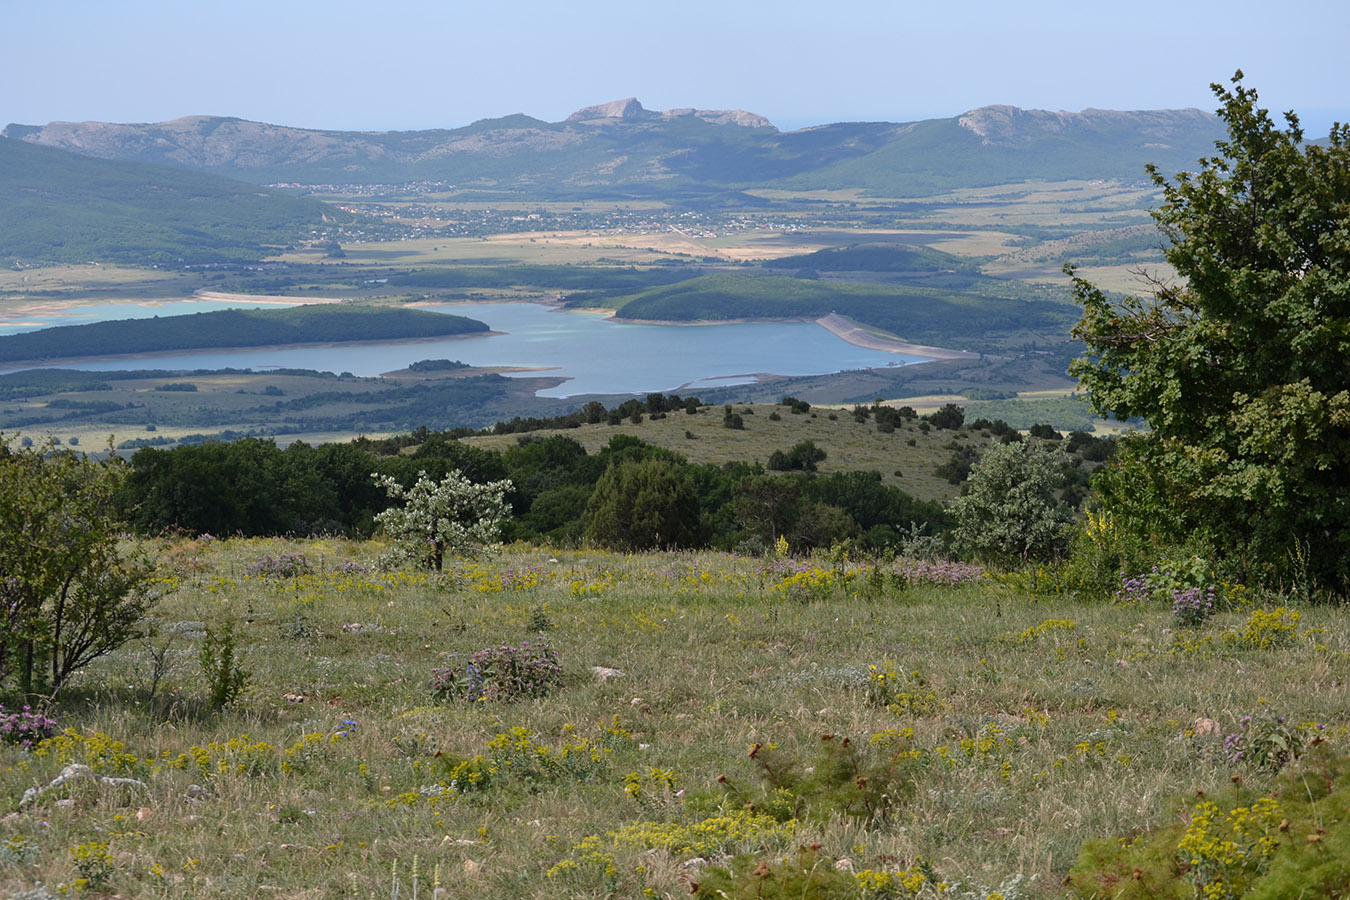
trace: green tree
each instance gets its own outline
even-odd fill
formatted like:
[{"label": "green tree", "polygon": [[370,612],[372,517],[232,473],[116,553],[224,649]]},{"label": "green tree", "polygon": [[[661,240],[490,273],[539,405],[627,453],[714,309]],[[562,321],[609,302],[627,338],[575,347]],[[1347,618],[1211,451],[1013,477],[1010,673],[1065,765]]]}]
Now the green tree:
[{"label": "green tree", "polygon": [[955,430],[960,428],[964,421],[964,408],[953,403],[948,403],[923,418],[934,426],[942,429]]},{"label": "green tree", "polygon": [[454,469],[437,483],[422,473],[411,487],[406,489],[392,476],[373,473],[374,482],[384,488],[390,499],[404,501],[403,505],[390,507],[375,517],[375,523],[397,542],[400,554],[422,566],[441,572],[446,555],[474,555],[494,548],[507,513],[505,495],[512,488],[509,480],[475,484]]},{"label": "green tree", "polygon": [[1302,570],[1323,587],[1342,585],[1350,574],[1350,252],[1350,126],[1336,126],[1325,144],[1307,144],[1295,113],[1285,114],[1286,128],[1277,127],[1236,73],[1231,90],[1213,85],[1228,132],[1216,156],[1200,160],[1200,169],[1170,181],[1149,167],[1165,201],[1153,216],[1171,243],[1164,253],[1179,277],[1176,282],[1155,281],[1148,295],[1116,301],[1080,278],[1074,288],[1085,312],[1075,331],[1088,350],[1072,367],[1099,412],[1146,419],[1152,431],[1124,441],[1121,453],[1097,482],[1105,506],[1120,525],[1140,537],[1173,544],[1199,539],[1217,554],[1246,567],[1248,577],[1285,578]]},{"label": "green tree", "polygon": [[799,470],[813,472],[817,470],[818,463],[824,460],[827,455],[826,451],[816,446],[813,441],[807,440],[798,443],[785,453],[780,450],[776,450],[771,453],[766,468],[777,471]]},{"label": "green tree", "polygon": [[655,457],[641,460],[622,460],[610,466],[600,478],[588,502],[584,519],[584,531],[587,540],[597,545],[614,549],[637,550],[702,546],[706,541],[706,524],[703,519],[694,482],[684,465],[662,458]]},{"label": "green tree", "polygon": [[954,500],[950,508],[957,521],[954,539],[957,548],[986,561],[1006,566],[1048,556],[1053,552],[1065,527],[1071,519],[1071,512],[1055,495],[1064,480],[1061,473],[1063,452],[1057,447],[1039,442],[993,444],[972,470],[967,492]]},{"label": "green tree", "polygon": [[125,527],[116,510],[115,497],[127,470],[115,457],[100,463],[74,452],[57,452],[53,444],[16,448],[0,434],[0,682],[13,678],[25,694],[45,687],[55,694],[77,670],[140,634],[144,616],[155,600],[150,585],[154,564],[134,545],[120,546],[119,535]]},{"label": "green tree", "polygon": [[772,547],[780,536],[788,534],[796,524],[800,509],[801,486],[799,481],[793,478],[763,475],[752,475],[741,480],[734,490],[734,509],[736,521],[743,529],[758,536],[766,547]]}]

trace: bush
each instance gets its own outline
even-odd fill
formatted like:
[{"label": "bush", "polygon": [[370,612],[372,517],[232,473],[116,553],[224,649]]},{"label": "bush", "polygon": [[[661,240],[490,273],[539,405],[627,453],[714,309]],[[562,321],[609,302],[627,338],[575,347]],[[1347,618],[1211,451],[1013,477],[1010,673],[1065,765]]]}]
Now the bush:
[{"label": "bush", "polygon": [[118,546],[125,526],[117,512],[115,497],[125,481],[126,467],[117,457],[97,462],[73,452],[57,452],[52,441],[40,447],[14,446],[0,434],[0,636],[0,681],[14,677],[21,691],[32,694],[45,682],[55,694],[74,672],[140,634],[142,620],[154,601],[150,586],[155,567],[136,545],[125,551]]},{"label": "bush", "polygon": [[233,622],[227,620],[219,629],[208,626],[199,654],[199,660],[204,680],[208,688],[210,704],[213,709],[222,709],[238,698],[247,684],[250,674],[240,666],[240,660],[235,641]]},{"label": "bush", "polygon": [[926,421],[930,422],[933,426],[941,429],[954,430],[959,429],[964,421],[964,408],[952,403],[947,403],[934,412],[924,417]]},{"label": "bush", "polygon": [[767,468],[776,471],[816,471],[819,462],[823,461],[827,456],[826,451],[816,446],[813,441],[807,440],[797,443],[787,452],[776,450],[772,452],[767,463]]},{"label": "bush", "polygon": [[283,553],[275,556],[267,554],[246,565],[244,571],[246,576],[258,578],[291,578],[314,573],[313,564],[302,553]]},{"label": "bush", "polygon": [[1350,760],[1330,755],[1324,742],[1296,770],[1284,775],[1271,795],[1244,793],[1240,778],[1235,778],[1232,800],[1221,802],[1202,797],[1189,804],[1182,822],[1130,837],[1085,842],[1065,884],[1080,898],[1112,897],[1121,900],[1188,900],[1195,897],[1235,900],[1240,897],[1270,900],[1295,897],[1304,900],[1330,900],[1350,894],[1350,817],[1343,811],[1350,806]]},{"label": "bush", "polygon": [[39,742],[57,733],[57,722],[41,712],[33,712],[30,707],[25,705],[20,712],[8,712],[0,704],[0,742],[17,745],[23,749],[31,749]]},{"label": "bush", "polygon": [[785,821],[828,821],[839,816],[869,826],[888,820],[915,793],[916,778],[924,763],[923,753],[913,746],[913,733],[910,728],[880,732],[861,744],[844,735],[822,734],[809,766],[770,745],[755,743],[747,754],[760,785],[756,787],[724,775],[717,780],[728,802]]},{"label": "bush", "polygon": [[1070,512],[1055,495],[1062,482],[1060,463],[1062,452],[1050,445],[1038,443],[994,444],[972,470],[968,492],[954,501],[951,508],[958,521],[955,537],[956,546],[980,559],[1006,565],[1049,556],[1054,552],[1071,517]]},{"label": "bush", "polygon": [[517,647],[504,644],[494,648],[486,648],[477,652],[463,668],[437,668],[432,670],[430,685],[433,695],[439,699],[454,699],[474,702],[505,701],[546,696],[553,688],[561,684],[562,669],[556,652],[543,640],[526,641]]},{"label": "bush", "polygon": [[641,550],[682,547],[698,547],[706,542],[706,524],[703,519],[695,485],[685,466],[666,459],[652,458],[643,460],[626,459],[611,465],[599,479],[588,501],[583,521],[586,539],[599,546],[621,550]]}]

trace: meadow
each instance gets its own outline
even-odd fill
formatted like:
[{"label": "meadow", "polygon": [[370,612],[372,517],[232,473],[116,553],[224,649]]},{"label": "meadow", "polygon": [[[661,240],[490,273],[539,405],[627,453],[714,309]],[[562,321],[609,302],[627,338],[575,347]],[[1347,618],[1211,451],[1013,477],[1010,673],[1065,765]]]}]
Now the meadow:
[{"label": "meadow", "polygon": [[[1253,736],[1280,737],[1295,752],[1314,736],[1343,748],[1350,719],[1345,674],[1350,652],[1345,611],[1219,584],[1216,614],[1202,621],[1125,585],[1115,600],[1090,604],[1050,591],[1044,570],[999,576],[957,563],[849,558],[841,551],[808,559],[681,553],[627,555],[510,545],[499,557],[453,561],[442,574],[382,568],[380,542],[215,539],[206,535],[160,542],[154,632],[90,666],[58,698],[49,737],[31,748],[0,743],[0,892],[26,897],[333,898],[682,897],[720,883],[719,866],[770,873],[783,857],[842,880],[858,898],[942,896],[987,900],[1062,896],[1082,843],[1194,819],[1201,792],[1227,808],[1268,791],[1279,759]],[[44,791],[72,763],[93,771]]]}]

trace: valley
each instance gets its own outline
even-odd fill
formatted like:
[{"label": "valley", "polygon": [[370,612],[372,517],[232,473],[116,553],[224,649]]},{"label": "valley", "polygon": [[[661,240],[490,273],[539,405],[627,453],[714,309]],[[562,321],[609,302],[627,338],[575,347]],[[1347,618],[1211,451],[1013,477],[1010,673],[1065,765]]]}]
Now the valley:
[{"label": "valley", "polygon": [[[696,329],[697,340],[645,351],[644,362],[665,357],[686,363],[668,376],[584,379],[555,356],[510,352],[513,338],[487,339],[500,356],[465,349],[469,344],[379,343],[360,350],[173,356],[175,346],[150,337],[136,365],[190,372],[199,389],[190,415],[159,397],[100,402],[31,387],[9,389],[24,398],[0,409],[0,429],[118,442],[141,439],[127,429],[158,425],[157,438],[252,434],[307,440],[389,432],[418,425],[480,427],[517,415],[556,415],[564,396],[618,403],[626,394],[663,390],[698,394],[711,402],[775,402],[784,393],[819,404],[957,396],[963,404],[997,396],[1005,414],[1018,421],[1040,418],[1065,429],[1094,428],[1081,409],[1054,399],[1075,388],[1065,374],[1076,313],[1061,267],[1066,261],[1097,283],[1122,292],[1140,287],[1141,272],[1167,276],[1148,208],[1156,197],[1122,146],[1109,163],[1098,159],[1105,177],[998,182],[990,148],[968,169],[966,183],[890,190],[859,181],[854,186],[807,184],[764,168],[758,184],[676,179],[660,191],[618,171],[582,190],[579,181],[564,196],[515,169],[525,163],[513,149],[500,158],[501,176],[491,182],[427,171],[386,181],[310,180],[319,170],[201,166],[213,174],[270,180],[266,189],[332,210],[249,259],[128,265],[120,257],[54,265],[17,257],[0,273],[0,334],[32,331],[33,313],[110,318],[124,307],[135,318],[185,301],[373,304],[392,313],[408,306],[452,311],[454,303],[542,303],[612,316],[604,330],[561,327],[574,316],[554,318],[551,339],[583,341],[567,352],[620,373],[633,367],[595,341],[613,329],[651,323],[744,326],[746,336],[726,346],[713,340],[722,330]],[[364,391],[376,395],[407,389],[390,375],[421,359],[461,359],[483,378],[511,375],[510,381],[456,380],[454,398],[379,414],[349,397],[323,414],[299,418],[245,403],[218,402],[211,375],[259,396],[285,368],[302,393],[331,394],[325,380],[338,372],[375,380]],[[583,117],[545,128],[515,121],[475,129],[476,141],[495,140],[517,128],[566,135],[576,151],[594,159],[643,146],[655,161],[655,135],[690,143],[700,154],[730,154],[733,146],[800,146],[808,134],[642,112],[599,126]],[[743,323],[821,323],[873,357],[792,338],[794,361],[776,363],[741,351],[766,345],[769,325]],[[982,128],[1007,138],[1016,131],[1004,113],[976,116],[953,131],[926,124],[932,140],[907,165],[934,165]],[[66,146],[56,131],[11,128],[0,148],[18,143],[48,169],[66,172],[81,159],[51,148]],[[189,153],[170,160],[126,155],[106,132],[91,166],[200,165]],[[822,149],[849,135],[884,132],[832,127],[809,132]],[[1020,137],[1044,147],[1060,146],[1032,115]],[[1186,138],[1193,146],[1209,136],[1207,120],[1170,119],[1170,128],[1201,126]],[[247,142],[247,122],[211,130],[211,139]],[[360,165],[347,173],[371,179],[397,172]],[[145,382],[128,371],[108,381],[115,388]],[[326,135],[329,149],[366,139]],[[203,123],[185,122],[165,131],[182,136]],[[47,349],[40,355],[62,359],[81,355]]]}]

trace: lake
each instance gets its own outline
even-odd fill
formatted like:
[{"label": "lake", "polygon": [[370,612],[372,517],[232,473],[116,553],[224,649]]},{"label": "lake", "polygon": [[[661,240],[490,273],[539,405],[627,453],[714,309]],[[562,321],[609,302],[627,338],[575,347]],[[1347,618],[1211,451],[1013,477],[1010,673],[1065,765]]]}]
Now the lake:
[{"label": "lake", "polygon": [[[813,375],[863,368],[892,366],[920,362],[923,358],[854,347],[815,323],[741,323],[691,326],[623,323],[592,313],[568,312],[533,303],[428,304],[427,309],[467,316],[485,322],[496,334],[402,343],[305,347],[194,353],[83,362],[68,367],[99,371],[135,369],[302,368],[370,376],[398,369],[422,359],[456,359],[474,366],[526,367],[543,371],[517,374],[550,374],[569,379],[539,395],[558,398],[586,394],[669,392],[753,382],[758,374]],[[209,311],[199,300],[149,307],[150,316]],[[95,318],[59,317],[50,324],[133,317],[106,312],[128,310],[124,305],[106,305],[91,313]],[[231,304],[215,303],[210,309]]]}]

